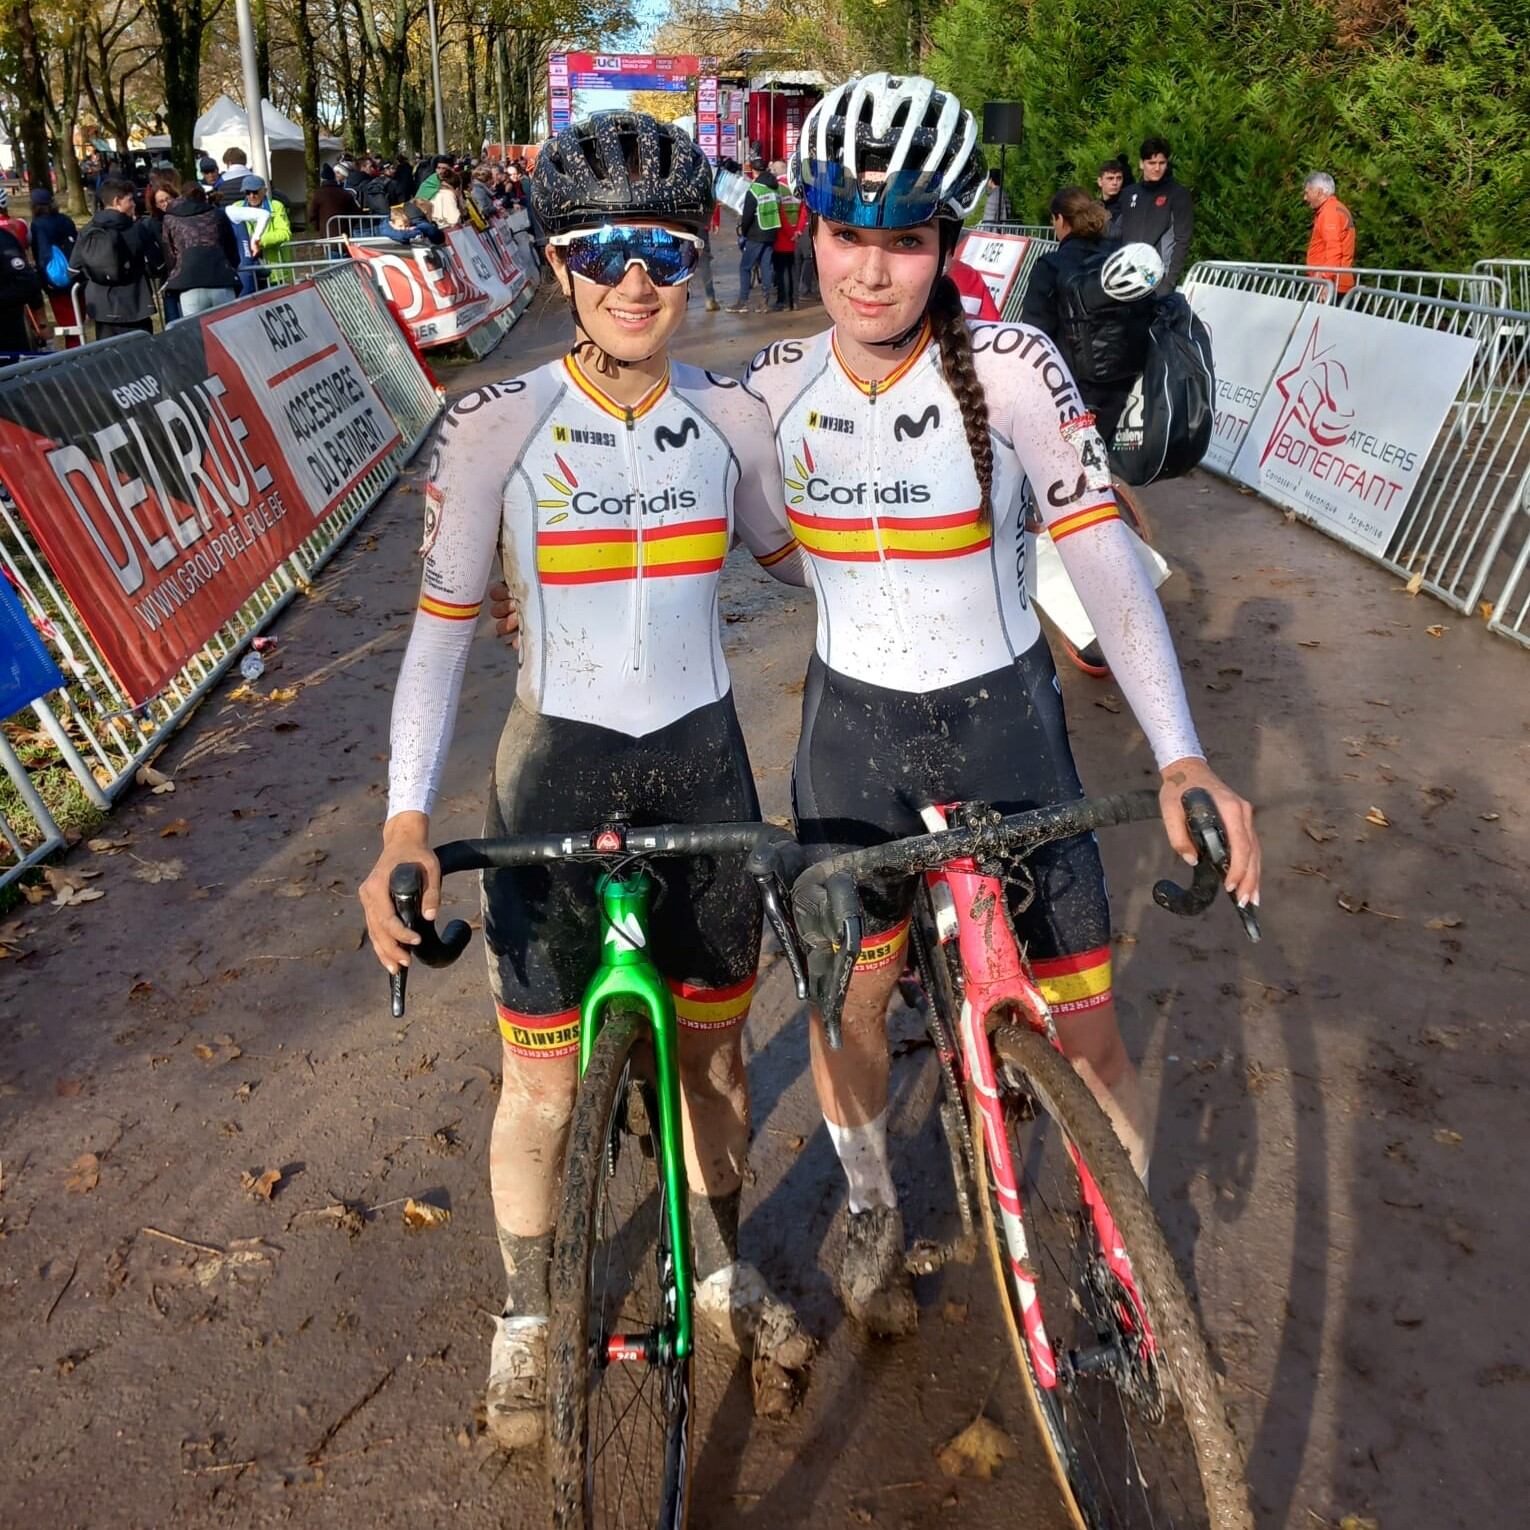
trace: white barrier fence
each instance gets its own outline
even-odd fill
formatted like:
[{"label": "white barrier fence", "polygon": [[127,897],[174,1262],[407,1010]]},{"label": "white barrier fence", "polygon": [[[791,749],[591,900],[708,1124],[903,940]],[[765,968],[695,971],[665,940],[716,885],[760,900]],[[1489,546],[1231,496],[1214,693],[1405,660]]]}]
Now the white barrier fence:
[{"label": "white barrier fence", "polygon": [[1204,465],[1279,502],[1463,612],[1482,614],[1492,630],[1530,647],[1530,306],[1511,304],[1510,297],[1530,299],[1530,262],[1486,261],[1470,274],[1361,270],[1359,284],[1335,297],[1336,270],[1311,277],[1303,267],[1206,261],[1193,267],[1183,290],[1213,334],[1218,394],[1213,443]]},{"label": "white barrier fence", "polygon": [[[235,610],[147,700],[121,676],[8,491],[30,498],[27,484],[10,480],[16,466],[0,464],[7,492],[0,499],[0,570],[69,683],[34,703],[30,709],[88,800],[103,809],[237,659],[246,644],[310,583],[423,442],[443,407],[439,390],[368,274],[353,261],[340,261],[314,272],[313,288],[387,418],[395,443],[345,475],[345,487],[306,536],[245,594]],[[8,864],[0,863],[0,887],[59,844],[58,829],[8,742],[0,759],[31,822],[0,820]],[[22,364],[2,374],[8,384],[46,377],[54,393],[84,366],[109,373],[113,349],[136,344],[135,357],[142,353],[143,337],[129,336]],[[217,309],[202,321],[222,337],[237,334],[241,309],[270,306],[271,294]],[[64,441],[89,438],[89,412],[83,399],[79,420],[65,419],[53,428]],[[326,473],[325,463],[310,456],[311,472]],[[166,472],[162,462],[146,475]]]}]

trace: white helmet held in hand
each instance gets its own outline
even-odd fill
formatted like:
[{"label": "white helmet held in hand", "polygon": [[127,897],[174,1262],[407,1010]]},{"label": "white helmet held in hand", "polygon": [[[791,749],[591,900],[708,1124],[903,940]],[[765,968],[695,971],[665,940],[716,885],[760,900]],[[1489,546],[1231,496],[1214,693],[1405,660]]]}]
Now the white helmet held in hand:
[{"label": "white helmet held in hand", "polygon": [[1141,242],[1128,244],[1108,257],[1101,269],[1101,285],[1106,296],[1122,302],[1130,302],[1149,295],[1161,281],[1165,268],[1161,257],[1153,246]]},{"label": "white helmet held in hand", "polygon": [[908,228],[938,218],[960,225],[976,205],[984,190],[986,169],[974,119],[957,98],[925,78],[879,72],[851,80],[831,90],[808,114],[790,163],[789,183],[814,213],[833,221],[864,227]]}]

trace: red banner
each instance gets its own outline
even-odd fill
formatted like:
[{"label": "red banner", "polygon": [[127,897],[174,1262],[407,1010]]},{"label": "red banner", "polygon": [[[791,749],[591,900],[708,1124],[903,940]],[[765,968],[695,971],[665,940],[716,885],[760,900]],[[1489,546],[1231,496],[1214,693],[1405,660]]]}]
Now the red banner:
[{"label": "red banner", "polygon": [[458,342],[491,315],[490,298],[473,284],[452,246],[385,244],[352,240],[347,245],[349,255],[367,261],[376,282],[401,323],[407,327],[421,351]]},{"label": "red banner", "polygon": [[136,704],[156,695],[361,477],[399,442],[398,431],[316,289],[307,282],[179,323],[168,331],[68,353],[68,359],[0,381],[0,475],[91,636]]}]

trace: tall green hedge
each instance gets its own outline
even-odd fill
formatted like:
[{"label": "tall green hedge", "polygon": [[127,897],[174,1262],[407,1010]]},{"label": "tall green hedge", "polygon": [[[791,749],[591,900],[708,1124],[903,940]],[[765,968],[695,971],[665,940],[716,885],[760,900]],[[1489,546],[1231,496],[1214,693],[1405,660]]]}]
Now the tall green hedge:
[{"label": "tall green hedge", "polygon": [[1092,187],[1099,160],[1124,150],[1135,173],[1139,140],[1158,133],[1173,143],[1175,174],[1195,192],[1197,224],[1192,258],[1301,259],[1311,216],[1300,199],[1304,177],[1314,168],[1331,171],[1358,224],[1358,264],[1457,270],[1487,256],[1530,256],[1530,0],[1079,0],[952,0],[931,19],[925,68],[976,110],[989,98],[1023,102],[1026,142],[1008,153],[1008,188],[1016,212],[1038,222],[1053,191],[1070,182]]}]

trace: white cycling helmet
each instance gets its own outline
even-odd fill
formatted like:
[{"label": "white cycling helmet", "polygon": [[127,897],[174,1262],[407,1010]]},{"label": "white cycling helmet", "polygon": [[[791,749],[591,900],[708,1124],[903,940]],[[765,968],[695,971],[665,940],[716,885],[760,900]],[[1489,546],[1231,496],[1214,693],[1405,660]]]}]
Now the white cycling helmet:
[{"label": "white cycling helmet", "polygon": [[837,222],[863,227],[908,228],[938,218],[960,223],[972,212],[983,192],[986,168],[972,114],[927,78],[877,73],[852,79],[832,90],[810,110],[789,165],[788,183],[814,213]]},{"label": "white cycling helmet", "polygon": [[1100,280],[1105,295],[1121,302],[1135,301],[1150,294],[1162,279],[1165,268],[1161,257],[1153,246],[1140,242],[1128,244],[1110,255],[1101,269]]}]

